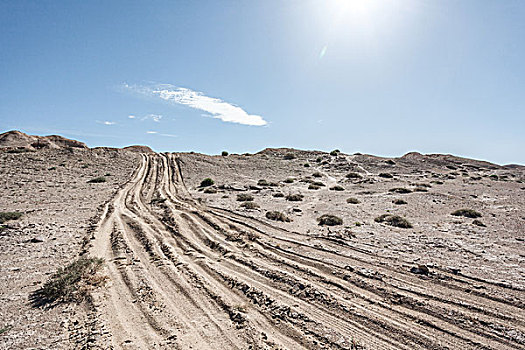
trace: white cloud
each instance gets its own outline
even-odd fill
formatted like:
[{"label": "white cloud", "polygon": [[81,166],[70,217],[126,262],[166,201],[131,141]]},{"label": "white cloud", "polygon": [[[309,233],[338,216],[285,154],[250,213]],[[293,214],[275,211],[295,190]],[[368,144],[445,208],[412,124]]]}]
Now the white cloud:
[{"label": "white cloud", "polygon": [[133,115],[129,115],[128,118],[130,119],[134,119],[137,117]]},{"label": "white cloud", "polygon": [[101,121],[97,120],[96,122],[100,124],[107,125],[115,125],[116,123],[117,122],[109,121]]},{"label": "white cloud", "polygon": [[177,137],[177,135],[162,133],[160,133],[156,131],[146,131],[147,134],[157,135],[161,136],[170,137]]},{"label": "white cloud", "polygon": [[141,118],[141,120],[145,120],[150,119],[154,121],[155,122],[160,122],[163,116],[161,115],[153,114],[149,114]]},{"label": "white cloud", "polygon": [[186,88],[178,87],[171,85],[163,85],[150,87],[146,86],[140,86],[124,84],[124,88],[141,94],[158,97],[166,101],[191,107],[192,108],[207,112],[212,118],[216,118],[226,122],[238,123],[246,125],[261,126],[267,125],[267,123],[260,115],[250,115],[240,107],[217,98],[209,97],[204,95],[200,92],[194,91]]}]

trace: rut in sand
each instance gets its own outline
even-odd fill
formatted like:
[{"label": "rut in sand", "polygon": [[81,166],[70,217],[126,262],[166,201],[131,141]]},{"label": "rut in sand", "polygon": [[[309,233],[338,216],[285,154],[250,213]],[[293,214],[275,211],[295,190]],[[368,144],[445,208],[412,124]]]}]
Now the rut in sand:
[{"label": "rut in sand", "polygon": [[107,206],[97,229],[90,254],[106,259],[106,273],[110,279],[107,289],[94,296],[99,321],[108,333],[98,341],[115,349],[186,348],[203,349],[320,349],[522,349],[525,345],[525,319],[523,291],[447,271],[439,271],[429,278],[412,274],[397,261],[354,248],[349,244],[320,237],[322,247],[312,240],[306,242],[301,235],[240,214],[217,208],[210,208],[194,200],[185,188],[179,163],[173,154],[145,154],[133,178]]}]

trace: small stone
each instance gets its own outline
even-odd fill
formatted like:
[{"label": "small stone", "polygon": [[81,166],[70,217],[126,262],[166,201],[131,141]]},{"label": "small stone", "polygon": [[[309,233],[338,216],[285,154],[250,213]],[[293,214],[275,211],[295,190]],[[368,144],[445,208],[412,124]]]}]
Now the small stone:
[{"label": "small stone", "polygon": [[40,243],[44,242],[44,241],[43,237],[39,236],[37,236],[32,238],[28,241],[31,243]]}]

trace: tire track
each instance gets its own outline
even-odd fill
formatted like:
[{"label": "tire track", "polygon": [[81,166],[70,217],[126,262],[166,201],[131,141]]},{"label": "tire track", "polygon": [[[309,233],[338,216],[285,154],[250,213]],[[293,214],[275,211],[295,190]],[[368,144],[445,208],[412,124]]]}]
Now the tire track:
[{"label": "tire track", "polygon": [[439,269],[427,277],[415,276],[408,271],[409,263],[388,257],[379,256],[341,240],[303,236],[263,221],[218,208],[209,208],[194,200],[184,185],[180,159],[171,154],[145,155],[133,178],[107,206],[95,233],[91,253],[106,258],[106,269],[111,282],[106,292],[96,296],[100,317],[108,326],[107,341],[116,349],[138,348],[261,349],[365,349],[519,349],[525,346],[525,321],[523,290]]}]

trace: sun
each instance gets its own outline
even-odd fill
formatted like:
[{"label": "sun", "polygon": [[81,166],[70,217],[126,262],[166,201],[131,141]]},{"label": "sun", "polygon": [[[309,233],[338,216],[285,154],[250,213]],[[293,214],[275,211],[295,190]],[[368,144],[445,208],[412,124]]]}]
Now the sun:
[{"label": "sun", "polygon": [[365,14],[369,11],[375,6],[376,2],[369,0],[331,0],[334,2],[334,6],[337,10],[345,13],[349,13],[358,15],[361,14]]}]

